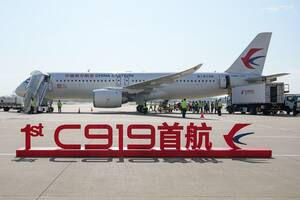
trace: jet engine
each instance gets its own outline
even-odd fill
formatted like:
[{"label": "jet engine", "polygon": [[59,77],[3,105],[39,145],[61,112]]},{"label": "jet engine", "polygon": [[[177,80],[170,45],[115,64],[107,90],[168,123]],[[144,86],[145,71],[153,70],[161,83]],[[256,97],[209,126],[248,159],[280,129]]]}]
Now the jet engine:
[{"label": "jet engine", "polygon": [[117,89],[95,89],[97,90],[93,90],[93,101],[94,107],[99,108],[110,108],[121,107],[123,101],[122,100],[122,91],[121,91]]}]

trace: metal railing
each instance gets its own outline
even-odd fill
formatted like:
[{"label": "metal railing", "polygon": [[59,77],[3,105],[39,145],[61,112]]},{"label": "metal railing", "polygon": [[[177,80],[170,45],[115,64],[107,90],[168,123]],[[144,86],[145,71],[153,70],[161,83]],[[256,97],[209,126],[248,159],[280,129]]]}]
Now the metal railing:
[{"label": "metal railing", "polygon": [[44,74],[38,71],[34,71],[36,72],[31,73],[31,77],[26,89],[26,91],[24,99],[24,111],[25,113],[29,113],[31,108],[31,102],[33,98],[36,102],[36,106],[39,107],[43,101],[44,98],[48,87],[48,82],[46,81],[47,75]]}]

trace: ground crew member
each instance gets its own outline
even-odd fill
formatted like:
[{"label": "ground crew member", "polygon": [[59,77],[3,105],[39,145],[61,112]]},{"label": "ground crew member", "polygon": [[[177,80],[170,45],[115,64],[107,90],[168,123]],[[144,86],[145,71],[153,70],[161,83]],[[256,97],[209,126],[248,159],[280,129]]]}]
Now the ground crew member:
[{"label": "ground crew member", "polygon": [[210,113],[210,103],[211,102],[207,101],[207,113]]},{"label": "ground crew member", "polygon": [[222,104],[220,99],[218,102],[218,115],[221,116],[221,110],[223,105]]},{"label": "ground crew member", "polygon": [[207,114],[209,109],[208,106],[208,104],[205,100],[204,102],[204,113],[206,113]]},{"label": "ground crew member", "polygon": [[199,113],[199,105],[197,101],[195,103],[195,112]]},{"label": "ground crew member", "polygon": [[149,108],[149,111],[153,111],[153,105],[151,101]]},{"label": "ground crew member", "polygon": [[218,102],[219,101],[215,100],[215,105],[214,103],[215,111],[214,113],[216,114],[218,110]]},{"label": "ground crew member", "polygon": [[212,100],[211,105],[211,113],[214,113],[214,102]]},{"label": "ground crew member", "polygon": [[143,108],[143,113],[146,114],[147,114],[148,110],[147,103],[145,101]]},{"label": "ground crew member", "polygon": [[31,103],[30,110],[30,114],[33,114],[35,112],[36,106],[36,102],[34,98],[31,98]]},{"label": "ground crew member", "polygon": [[157,112],[156,107],[158,106],[155,104],[155,102],[153,107],[155,114]]},{"label": "ground crew member", "polygon": [[192,110],[194,114],[195,112],[195,103],[196,102],[192,101]]},{"label": "ground crew member", "polygon": [[203,102],[201,101],[199,101],[199,105],[201,113],[203,113]]},{"label": "ground crew member", "polygon": [[61,113],[62,104],[60,100],[58,100],[57,105],[58,109],[58,113]]},{"label": "ground crew member", "polygon": [[186,113],[187,109],[187,105],[188,107],[186,100],[187,99],[183,99],[181,102],[181,107],[182,117],[185,118]]}]

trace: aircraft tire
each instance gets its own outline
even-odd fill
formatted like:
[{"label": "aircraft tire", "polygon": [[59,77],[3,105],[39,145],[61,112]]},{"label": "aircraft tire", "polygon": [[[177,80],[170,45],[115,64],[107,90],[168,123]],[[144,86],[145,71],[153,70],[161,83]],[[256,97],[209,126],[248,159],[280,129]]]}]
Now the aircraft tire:
[{"label": "aircraft tire", "polygon": [[143,105],[138,105],[136,108],[137,112],[143,113]]}]

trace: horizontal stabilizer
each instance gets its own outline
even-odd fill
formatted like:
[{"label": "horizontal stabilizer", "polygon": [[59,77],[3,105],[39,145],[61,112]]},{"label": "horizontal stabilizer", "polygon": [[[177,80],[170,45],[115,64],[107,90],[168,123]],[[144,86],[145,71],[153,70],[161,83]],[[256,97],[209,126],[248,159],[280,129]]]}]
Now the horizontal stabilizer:
[{"label": "horizontal stabilizer", "polygon": [[286,76],[284,75],[289,75],[289,73],[278,73],[280,74],[276,74],[264,76],[253,77],[246,79],[246,81],[253,82],[264,81],[268,81],[273,82],[271,81],[276,81],[277,77]]}]

